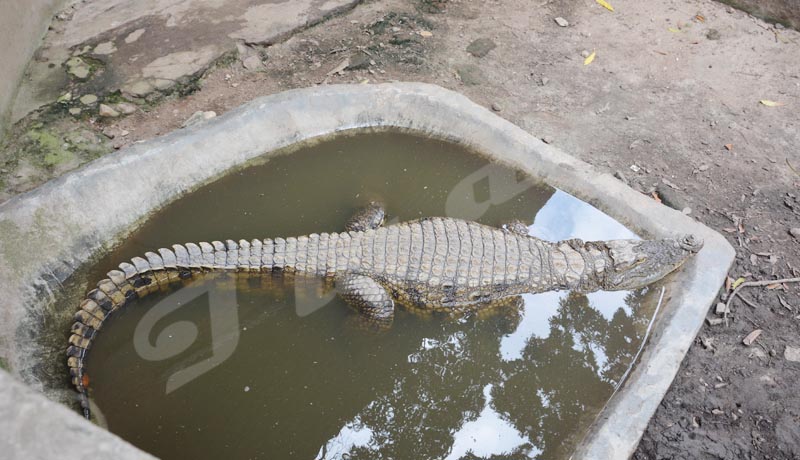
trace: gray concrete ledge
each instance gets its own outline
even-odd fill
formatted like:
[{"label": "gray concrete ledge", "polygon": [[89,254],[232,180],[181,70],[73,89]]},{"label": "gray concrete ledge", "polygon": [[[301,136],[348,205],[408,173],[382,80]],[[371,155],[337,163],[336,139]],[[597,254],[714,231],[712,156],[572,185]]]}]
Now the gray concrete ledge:
[{"label": "gray concrete ledge", "polygon": [[[37,340],[19,340],[37,329],[36,318],[47,310],[72,312],[74,305],[52,305],[51,295],[65,278],[94,254],[124,238],[133,227],[155,211],[188,192],[271,151],[307,140],[360,128],[397,128],[458,142],[518,168],[592,204],[644,236],[659,237],[690,233],[705,239],[705,247],[685,268],[670,280],[661,314],[641,359],[621,391],[613,397],[578,448],[574,458],[611,459],[629,457],[675,375],[725,277],[735,252],[722,236],[686,216],[637,193],[615,179],[541,141],[461,95],[433,85],[398,83],[381,85],[325,86],[289,91],[256,100],[207,123],[124,149],[95,161],[33,191],[0,204],[0,291],[4,296],[0,319],[0,354],[10,366],[14,375],[36,389],[43,388],[32,372],[37,363]],[[0,418],[0,433],[15,433],[13,416]],[[0,386],[0,404],[16,406],[5,385]],[[54,402],[41,410],[42,418],[63,411]],[[65,443],[65,453],[89,454]],[[14,413],[18,409],[5,406],[0,411]],[[87,430],[73,435],[88,437],[92,431]]]}]

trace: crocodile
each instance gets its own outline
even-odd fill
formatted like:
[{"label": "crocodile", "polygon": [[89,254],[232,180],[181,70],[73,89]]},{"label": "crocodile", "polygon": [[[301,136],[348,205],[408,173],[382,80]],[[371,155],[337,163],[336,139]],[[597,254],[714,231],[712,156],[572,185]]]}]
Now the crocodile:
[{"label": "crocodile", "polygon": [[620,240],[585,242],[579,239],[550,242],[528,235],[528,227],[517,221],[499,228],[454,218],[433,217],[384,226],[385,213],[381,205],[372,203],[353,216],[341,233],[322,233],[296,237],[178,244],[136,257],[112,271],[87,294],[75,316],[66,352],[71,380],[77,390],[84,415],[89,418],[88,377],[83,366],[92,342],[106,319],[115,311],[136,299],[199,276],[207,271],[224,270],[261,273],[272,272],[304,274],[332,279],[339,296],[358,311],[366,320],[385,328],[392,323],[396,302],[412,309],[441,310],[456,312],[473,311],[519,300],[521,294],[560,290],[573,290],[586,293],[599,290],[627,290],[645,286],[669,274],[702,248],[703,243],[690,235],[672,239],[648,240]]}]

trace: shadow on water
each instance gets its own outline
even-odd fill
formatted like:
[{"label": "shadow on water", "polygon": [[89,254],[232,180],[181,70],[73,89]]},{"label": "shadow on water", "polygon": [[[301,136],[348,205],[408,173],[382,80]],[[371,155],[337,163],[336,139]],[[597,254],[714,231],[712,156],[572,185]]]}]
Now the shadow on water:
[{"label": "shadow on water", "polygon": [[[582,294],[558,292],[524,296],[524,308],[492,315],[422,316],[401,309],[390,331],[378,335],[353,326],[355,313],[331,293],[330,286],[319,280],[233,274],[196,279],[188,287],[144,298],[108,321],[94,345],[87,364],[97,416],[109,429],[141,448],[163,458],[288,458],[311,459],[437,458],[563,458],[569,452],[612,393],[639,346],[655,306],[647,291]],[[516,217],[529,225],[531,234],[553,240],[580,237],[586,239],[636,238],[629,230],[583,202],[450,143],[395,133],[372,133],[333,139],[231,174],[168,206],[90,270],[89,279],[96,280],[120,261],[177,242],[259,238],[339,231],[352,210],[372,199],[385,201],[391,222],[438,215],[467,218],[496,226]]]}]

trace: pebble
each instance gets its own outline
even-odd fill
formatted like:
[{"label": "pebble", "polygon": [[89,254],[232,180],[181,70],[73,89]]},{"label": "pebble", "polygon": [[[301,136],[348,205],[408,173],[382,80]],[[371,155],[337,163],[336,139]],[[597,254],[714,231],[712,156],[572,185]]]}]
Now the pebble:
[{"label": "pebble", "polygon": [[125,102],[123,102],[116,105],[116,110],[117,110],[121,113],[127,115],[129,115],[133,113],[137,110],[137,106],[133,104]]},{"label": "pebble", "polygon": [[549,78],[545,77],[542,77],[540,80],[540,86],[546,86],[549,82],[550,81]]},{"label": "pebble", "polygon": [[800,362],[800,348],[798,347],[786,346],[784,353],[784,357],[787,361],[796,362]]},{"label": "pebble", "polygon": [[69,113],[74,116],[77,116],[81,114],[82,113],[82,109],[80,108],[74,107],[69,109]]},{"label": "pebble", "polygon": [[248,392],[250,391],[250,387],[249,386],[245,386],[244,388],[244,392]]},{"label": "pebble", "polygon": [[729,310],[725,303],[721,302],[720,302],[716,304],[715,311],[716,314],[722,316],[729,312]]},{"label": "pebble", "polygon": [[345,70],[356,70],[365,69],[369,67],[371,59],[366,53],[362,52],[358,52],[350,57],[348,65],[345,68]]},{"label": "pebble", "polygon": [[262,61],[258,55],[252,55],[242,60],[242,64],[245,69],[250,70],[256,70],[262,67]]},{"label": "pebble", "polygon": [[132,32],[128,35],[125,37],[124,41],[128,44],[132,43],[136,41],[142,36],[145,31],[145,29],[141,28],[143,29],[138,29]]},{"label": "pebble", "polygon": [[789,231],[790,235],[799,240],[800,240],[800,227],[794,227],[796,228],[791,228]]},{"label": "pebble", "polygon": [[721,318],[707,318],[706,320],[709,325],[711,326],[715,326],[719,325],[723,323],[723,319]]},{"label": "pebble", "polygon": [[87,105],[91,105],[97,102],[98,98],[96,95],[92,94],[86,94],[79,99],[82,104]]},{"label": "pebble", "polygon": [[108,105],[104,104],[100,104],[99,109],[99,115],[102,117],[108,117],[112,118],[117,117],[121,114],[119,112]]},{"label": "pebble", "polygon": [[568,21],[565,19],[561,17],[557,17],[554,19],[558,26],[563,27],[568,27],[569,25]]},{"label": "pebble", "polygon": [[182,127],[187,127],[192,126],[213,118],[218,115],[213,111],[197,111],[190,116],[183,124]]},{"label": "pebble", "polygon": [[492,50],[496,48],[496,45],[494,41],[488,38],[480,38],[473,41],[467,46],[466,51],[470,54],[478,58],[481,58],[485,56]]},{"label": "pebble", "polygon": [[496,103],[492,103],[491,105],[491,109],[496,112],[500,112],[502,111],[502,107],[498,104]]},{"label": "pebble", "polygon": [[79,79],[83,79],[87,78],[90,72],[88,67],[81,65],[70,67],[68,69],[68,73]]},{"label": "pebble", "polygon": [[590,54],[591,53],[587,50],[582,50],[580,54],[583,58],[587,58]]},{"label": "pebble", "polygon": [[109,41],[98,44],[94,49],[93,53],[97,55],[108,55],[114,53],[116,50],[114,43]]},{"label": "pebble", "polygon": [[553,139],[553,138],[549,136],[546,136],[541,138],[542,141],[547,144],[552,144],[554,140]]}]

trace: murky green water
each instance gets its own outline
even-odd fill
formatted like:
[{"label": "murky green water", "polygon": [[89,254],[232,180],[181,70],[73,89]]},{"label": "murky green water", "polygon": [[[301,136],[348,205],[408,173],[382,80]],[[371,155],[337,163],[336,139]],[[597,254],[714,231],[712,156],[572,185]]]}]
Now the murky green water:
[{"label": "murky green water", "polygon": [[[390,331],[378,335],[355,327],[354,312],[314,280],[289,280],[231,275],[199,280],[172,293],[147,297],[106,323],[87,361],[96,413],[110,430],[145,450],[163,458],[371,459],[447,458],[564,458],[611,394],[639,346],[655,304],[644,292],[527,295],[520,315],[450,318],[442,316],[423,317],[400,310]],[[523,177],[452,144],[405,135],[386,133],[337,138],[232,174],[167,207],[98,264],[91,277],[98,279],[118,262],[176,242],[245,239],[339,231],[354,208],[376,198],[386,202],[390,219],[404,220],[435,215],[468,218],[496,226],[514,217],[531,225],[531,234],[550,239],[577,237],[596,239],[634,237],[627,229],[582,202],[542,184],[518,183]]]}]

